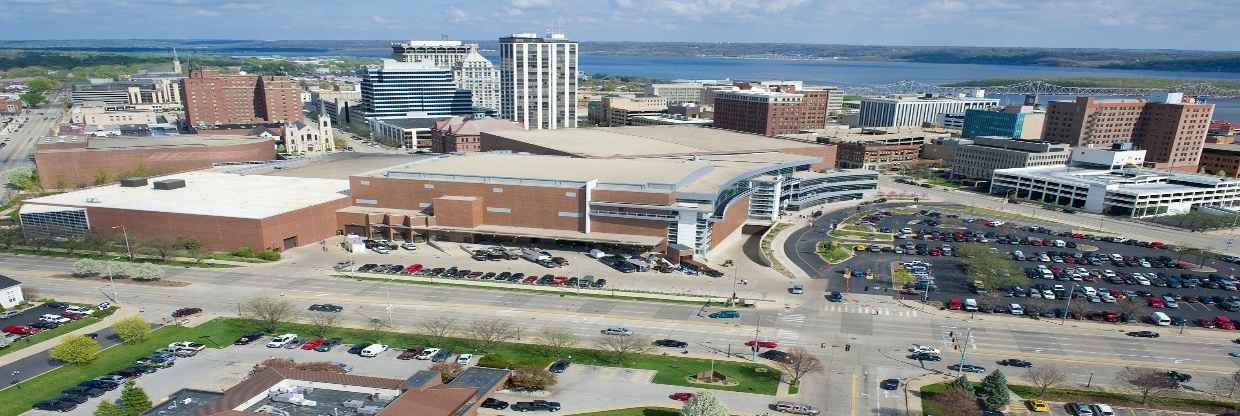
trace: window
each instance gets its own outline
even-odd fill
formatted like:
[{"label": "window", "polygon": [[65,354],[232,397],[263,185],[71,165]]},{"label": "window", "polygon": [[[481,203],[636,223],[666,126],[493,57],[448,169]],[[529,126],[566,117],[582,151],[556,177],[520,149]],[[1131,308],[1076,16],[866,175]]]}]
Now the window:
[{"label": "window", "polygon": [[359,204],[372,205],[376,205],[378,201],[374,199],[370,199],[358,198],[359,199],[355,199],[355,203]]},{"label": "window", "polygon": [[511,213],[511,209],[509,208],[490,207],[486,207],[486,211],[493,213]]}]

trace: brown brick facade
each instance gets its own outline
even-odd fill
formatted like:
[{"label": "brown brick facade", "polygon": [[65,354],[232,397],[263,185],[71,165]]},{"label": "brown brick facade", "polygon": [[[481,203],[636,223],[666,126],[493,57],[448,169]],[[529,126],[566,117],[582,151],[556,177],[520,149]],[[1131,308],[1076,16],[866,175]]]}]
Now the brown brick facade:
[{"label": "brown brick facade", "polygon": [[1131,142],[1137,147],[1147,151],[1145,161],[1157,168],[1187,172],[1194,172],[1199,164],[1202,146],[1205,142],[1213,112],[1213,104],[1150,102],[1139,100],[1109,101],[1080,96],[1074,102],[1050,102],[1042,135],[1047,141],[1069,144],[1073,146],[1108,147],[1114,144]]},{"label": "brown brick facade", "polygon": [[591,219],[591,232],[649,236],[656,237],[665,237],[668,232],[668,223],[664,221],[645,220],[639,219],[593,216]]},{"label": "brown brick facade", "polygon": [[184,80],[186,115],[189,125],[238,124],[268,122],[298,122],[304,119],[301,89],[289,76],[270,76],[221,74],[213,70],[199,69],[191,71],[189,78]]},{"label": "brown brick facade", "polygon": [[[42,186],[47,189],[68,189],[115,182],[122,176],[144,173],[148,176],[208,168],[214,163],[223,162],[270,160],[275,159],[275,149],[271,140],[256,139],[251,143],[230,145],[187,147],[145,148],[85,149],[85,142],[40,144],[35,159]],[[71,150],[74,146],[82,149],[78,151]]]},{"label": "brown brick facade", "polygon": [[821,158],[821,161],[811,165],[811,170],[819,171],[835,169],[837,164],[838,150],[838,145],[834,144],[826,144],[800,148],[793,148],[781,149],[780,152],[782,153]]},{"label": "brown brick facade", "polygon": [[[357,205],[361,207],[369,207],[427,211],[436,217],[436,223],[440,224],[438,217],[441,212],[446,212],[451,221],[459,221],[451,211],[456,206],[444,207],[435,207],[436,198],[446,197],[476,197],[483,210],[481,224],[574,231],[583,231],[583,221],[584,188],[545,187],[461,182],[432,181],[407,179],[372,177],[350,177],[353,201],[366,201]],[[576,217],[568,214],[577,213]]]},{"label": "brown brick facade", "polygon": [[733,200],[726,208],[722,219],[714,224],[711,234],[710,248],[714,248],[743,225],[748,216],[750,200],[750,196],[746,196]]}]

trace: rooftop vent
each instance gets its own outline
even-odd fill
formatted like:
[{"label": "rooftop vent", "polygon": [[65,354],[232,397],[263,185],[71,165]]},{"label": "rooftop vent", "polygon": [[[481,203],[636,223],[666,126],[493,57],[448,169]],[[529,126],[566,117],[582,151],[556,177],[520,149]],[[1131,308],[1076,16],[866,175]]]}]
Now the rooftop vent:
[{"label": "rooftop vent", "polygon": [[183,188],[185,187],[185,181],[182,179],[165,179],[154,182],[153,189],[160,190],[171,190]]},{"label": "rooftop vent", "polygon": [[134,187],[145,187],[148,183],[148,179],[144,177],[127,177],[120,180],[120,186],[129,188]]}]

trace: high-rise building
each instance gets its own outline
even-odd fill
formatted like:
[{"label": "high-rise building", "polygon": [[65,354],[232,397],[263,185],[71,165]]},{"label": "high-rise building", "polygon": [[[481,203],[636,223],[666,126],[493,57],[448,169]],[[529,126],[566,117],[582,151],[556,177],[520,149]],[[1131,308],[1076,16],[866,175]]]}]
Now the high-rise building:
[{"label": "high-rise building", "polygon": [[578,65],[579,43],[568,40],[564,34],[551,34],[541,37],[535,34],[523,33],[499,38],[501,61],[500,70],[501,100],[500,117],[523,124],[528,129],[552,129],[576,127],[578,112],[577,107]]},{"label": "high-rise building", "polygon": [[687,103],[695,103],[700,104],[704,103],[703,98],[705,88],[702,83],[694,82],[685,82],[683,83],[657,83],[649,85],[645,88],[646,95],[662,97],[666,98],[669,105],[673,105]]},{"label": "high-rise building", "polygon": [[304,119],[301,89],[289,76],[265,76],[238,74],[221,74],[214,70],[196,68],[184,82],[186,114],[188,123],[192,126],[205,126],[227,124],[300,122]]},{"label": "high-rise building", "polygon": [[598,105],[590,109],[591,120],[600,126],[624,126],[631,125],[631,119],[636,116],[661,114],[667,111],[667,100],[662,97],[635,97],[605,96]]},{"label": "high-rise building", "polygon": [[478,53],[478,45],[462,43],[461,41],[411,41],[406,43],[392,43],[393,59],[400,62],[412,63],[422,61],[432,63],[435,67],[451,70],[457,86],[472,93],[473,106],[496,111],[499,107],[499,74],[493,63]]},{"label": "high-rise building", "polygon": [[802,124],[802,102],[805,97],[801,94],[755,90],[716,92],[714,104],[715,108],[713,126],[719,128],[772,136],[800,132]]},{"label": "high-rise building", "polygon": [[926,123],[937,123],[942,113],[959,113],[971,109],[984,109],[999,106],[999,99],[984,98],[977,95],[971,97],[941,97],[911,96],[866,98],[861,101],[859,120],[860,127],[919,127]]},{"label": "high-rise building", "polygon": [[369,65],[358,72],[361,77],[361,102],[353,109],[363,118],[405,117],[412,113],[421,113],[432,116],[472,115],[472,99],[469,91],[458,88],[454,82],[451,70],[438,67],[428,61],[406,62],[384,59],[380,65]]},{"label": "high-rise building", "polygon": [[1022,139],[1041,139],[1046,112],[1036,110],[1031,106],[1009,106],[1002,109],[970,109],[965,111],[962,130],[962,135],[967,138],[986,136],[1001,136]]},{"label": "high-rise building", "polygon": [[1148,100],[1131,99],[1117,100],[1102,100],[1089,97],[1079,97],[1074,101],[1053,101],[1049,103],[1043,133],[1044,140],[1080,147],[1108,148],[1117,143],[1131,143],[1147,152],[1145,159],[1146,165],[1161,169],[1196,172],[1213,112],[1213,104],[1201,104],[1185,100],[1181,93],[1159,95]]}]

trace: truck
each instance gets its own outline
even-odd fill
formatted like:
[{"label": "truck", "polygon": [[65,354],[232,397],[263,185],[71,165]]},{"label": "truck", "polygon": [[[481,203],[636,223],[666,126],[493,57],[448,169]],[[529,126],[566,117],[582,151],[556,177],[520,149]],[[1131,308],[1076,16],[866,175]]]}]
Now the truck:
[{"label": "truck", "polygon": [[539,263],[546,261],[550,261],[551,257],[548,253],[540,251],[527,248],[521,248],[521,257],[532,262]]}]

